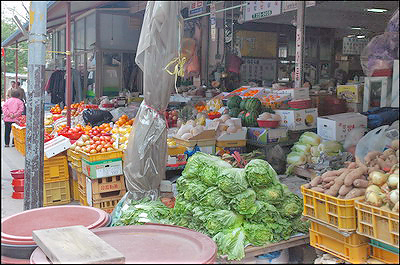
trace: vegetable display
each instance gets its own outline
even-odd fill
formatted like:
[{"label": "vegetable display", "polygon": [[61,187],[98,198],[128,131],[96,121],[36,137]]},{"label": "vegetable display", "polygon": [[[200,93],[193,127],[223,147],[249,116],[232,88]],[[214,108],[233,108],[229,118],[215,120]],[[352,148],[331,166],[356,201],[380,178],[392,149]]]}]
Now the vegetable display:
[{"label": "vegetable display", "polygon": [[[154,202],[155,211],[152,215],[146,212],[149,222],[158,223],[167,223],[186,227],[210,236],[217,243],[219,255],[226,255],[228,260],[241,260],[245,255],[245,247],[250,244],[258,246],[289,239],[294,234],[308,231],[308,223],[300,220],[303,206],[301,198],[289,191],[287,187],[279,182],[277,175],[268,162],[258,159],[251,160],[244,169],[234,168],[220,158],[199,152],[190,157],[182,174],[177,180],[177,194],[174,208],[170,209],[163,205]],[[141,216],[146,207],[142,207],[138,209],[136,205],[142,205],[144,202],[133,202],[126,211],[122,209],[121,220],[113,220],[113,225],[142,224],[144,220]],[[140,212],[134,213],[135,209]]]},{"label": "vegetable display", "polygon": [[[355,162],[347,162],[347,167],[332,171],[328,171],[321,175],[316,177],[304,187],[341,199],[351,199],[365,195],[366,201],[376,206],[382,206],[385,201],[384,197],[398,186],[398,174],[393,174],[385,173],[392,169],[391,172],[395,172],[395,168],[398,163],[398,156],[395,155],[398,150],[398,140],[393,140],[391,147],[382,152],[374,151],[369,152],[364,158],[365,164],[357,157]],[[373,194],[367,194],[372,190]]]}]

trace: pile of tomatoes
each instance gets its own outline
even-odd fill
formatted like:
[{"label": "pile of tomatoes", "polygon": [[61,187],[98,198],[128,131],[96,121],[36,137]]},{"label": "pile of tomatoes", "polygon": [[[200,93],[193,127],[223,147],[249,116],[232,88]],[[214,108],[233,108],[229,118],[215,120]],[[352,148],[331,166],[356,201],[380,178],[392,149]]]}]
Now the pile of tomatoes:
[{"label": "pile of tomatoes", "polygon": [[114,147],[114,138],[113,140],[111,136],[104,135],[106,136],[99,136],[95,135],[91,136],[87,135],[82,135],[82,137],[70,147],[72,150],[77,151],[81,151],[90,154],[102,153],[114,151],[119,149]]},{"label": "pile of tomatoes", "polygon": [[46,132],[45,131],[44,140],[45,143],[53,139],[54,139],[54,135],[51,135]]},{"label": "pile of tomatoes", "polygon": [[99,126],[94,126],[96,127],[91,128],[88,130],[85,129],[84,135],[94,136],[98,136],[102,134],[106,134],[108,135],[112,129],[111,125],[108,123],[104,123]]},{"label": "pile of tomatoes", "polygon": [[114,123],[118,126],[121,127],[125,125],[131,125],[132,127],[134,120],[132,119],[129,120],[128,116],[124,114],[125,115],[123,115]]},{"label": "pile of tomatoes", "polygon": [[53,114],[61,114],[62,111],[59,105],[60,104],[56,104],[55,106],[50,109],[50,112]]},{"label": "pile of tomatoes", "polygon": [[21,115],[21,116],[17,118],[17,124],[21,127],[26,127],[26,115]]}]

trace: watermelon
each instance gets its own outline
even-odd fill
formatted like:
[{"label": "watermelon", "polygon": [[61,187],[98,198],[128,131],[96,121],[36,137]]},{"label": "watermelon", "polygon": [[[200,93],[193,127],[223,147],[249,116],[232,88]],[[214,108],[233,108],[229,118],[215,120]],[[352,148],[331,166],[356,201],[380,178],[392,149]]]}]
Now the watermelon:
[{"label": "watermelon", "polygon": [[245,112],[244,110],[240,112],[238,116],[238,118],[242,119],[241,120],[242,126],[246,127],[245,126],[245,122],[244,117],[245,119],[246,110]]},{"label": "watermelon", "polygon": [[238,108],[240,107],[240,102],[241,104],[242,98],[240,96],[236,95],[232,97],[228,100],[227,105],[229,109]]},{"label": "watermelon", "polygon": [[246,103],[248,99],[243,99],[240,103],[240,109],[242,110],[246,110],[245,105],[246,107]]},{"label": "watermelon", "polygon": [[244,123],[246,127],[258,127],[257,119],[258,117],[258,113],[253,111],[249,111],[251,112],[247,112],[244,116]]},{"label": "watermelon", "polygon": [[257,98],[249,98],[246,103],[245,105],[245,109],[250,112],[253,111],[255,111],[260,112],[261,108],[261,101]]},{"label": "watermelon", "polygon": [[236,118],[237,118],[241,110],[237,107],[233,108],[230,108],[229,111],[229,116]]}]

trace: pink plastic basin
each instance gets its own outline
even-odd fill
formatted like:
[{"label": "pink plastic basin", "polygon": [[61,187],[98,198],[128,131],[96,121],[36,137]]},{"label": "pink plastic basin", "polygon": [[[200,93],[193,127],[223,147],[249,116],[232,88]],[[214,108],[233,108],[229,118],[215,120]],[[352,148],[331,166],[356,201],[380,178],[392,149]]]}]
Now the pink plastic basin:
[{"label": "pink plastic basin", "polygon": [[32,231],[37,230],[54,228],[77,225],[82,225],[90,229],[96,228],[103,224],[107,218],[107,213],[100,209],[92,207],[73,205],[65,205],[61,206],[42,207],[22,212],[2,219],[1,226],[1,238],[17,241],[24,241],[24,245],[28,242],[33,242]]},{"label": "pink plastic basin", "polygon": [[[152,224],[150,225],[139,225],[115,227],[105,227],[92,230],[95,234],[119,251],[125,256],[125,263],[130,264],[134,263],[139,264],[160,264],[164,263],[177,264],[186,264],[190,263],[199,264],[210,264],[215,262],[217,251],[217,247],[214,241],[207,236],[198,232],[185,228],[174,226]],[[35,249],[30,258],[31,264],[50,264],[50,262],[40,248]]]}]

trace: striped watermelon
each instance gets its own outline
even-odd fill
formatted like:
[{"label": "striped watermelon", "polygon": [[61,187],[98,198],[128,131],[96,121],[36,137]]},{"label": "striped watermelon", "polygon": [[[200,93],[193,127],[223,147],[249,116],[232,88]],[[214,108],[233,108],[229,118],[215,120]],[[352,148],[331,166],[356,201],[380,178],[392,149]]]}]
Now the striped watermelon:
[{"label": "striped watermelon", "polygon": [[260,100],[257,98],[250,98],[246,101],[245,108],[248,112],[253,111],[260,112],[261,108],[262,105]]}]

